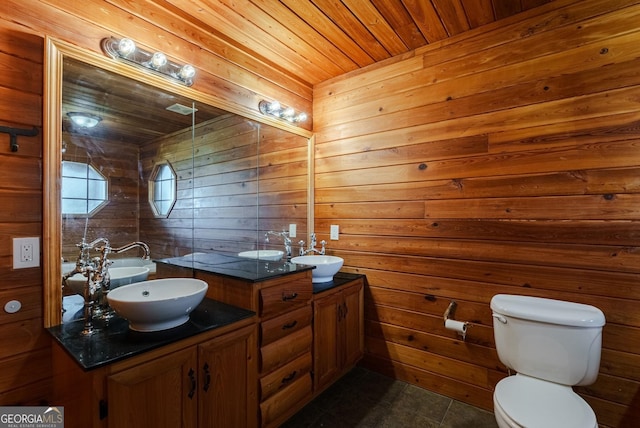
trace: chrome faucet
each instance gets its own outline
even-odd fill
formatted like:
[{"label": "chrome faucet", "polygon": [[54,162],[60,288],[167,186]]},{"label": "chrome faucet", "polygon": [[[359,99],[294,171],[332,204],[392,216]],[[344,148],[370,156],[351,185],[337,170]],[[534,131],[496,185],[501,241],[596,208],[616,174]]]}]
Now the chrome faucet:
[{"label": "chrome faucet", "polygon": [[299,256],[303,256],[310,253],[316,253],[320,255],[325,255],[326,250],[325,245],[326,247],[326,241],[324,240],[321,241],[321,249],[319,250],[315,248],[317,244],[316,234],[312,232],[311,237],[311,241],[309,249],[304,250],[304,241],[299,241],[300,248],[299,251]]},{"label": "chrome faucet", "polygon": [[75,245],[80,249],[74,270],[63,275],[62,282],[63,286],[67,285],[67,280],[74,275],[80,273],[86,278],[86,281],[83,293],[84,301],[84,317],[85,321],[84,328],[82,332],[85,335],[90,335],[94,333],[93,323],[94,313],[99,296],[98,291],[103,287],[105,266],[104,253],[99,257],[90,257],[90,250],[97,249],[96,246],[102,242],[103,248],[109,246],[109,241],[105,238],[99,238],[87,244],[83,237],[82,242]]},{"label": "chrome faucet", "polygon": [[278,236],[282,237],[284,243],[286,259],[288,262],[292,256],[292,242],[289,236],[289,232],[283,231],[281,232],[269,231],[265,233],[265,243],[269,243],[269,236],[271,235]]},{"label": "chrome faucet", "polygon": [[[144,259],[149,260],[150,252],[148,245],[138,241],[130,243],[118,248],[111,248],[107,238],[99,238],[88,244],[84,240],[75,246],[80,248],[76,265],[72,271],[63,275],[62,280],[63,285],[66,285],[68,279],[79,272],[87,278],[83,292],[84,302],[84,314],[85,324],[82,334],[91,335],[95,330],[93,324],[94,319],[100,319],[106,324],[114,314],[109,306],[106,297],[110,289],[110,277],[108,269],[112,262],[107,258],[110,253],[117,254],[135,248],[142,248],[144,252]],[[91,258],[89,253],[93,248],[100,252],[100,256]],[[97,247],[101,242],[103,246]]]},{"label": "chrome faucet", "polygon": [[94,316],[107,323],[114,315],[113,311],[109,305],[106,297],[110,290],[110,275],[108,269],[112,263],[108,258],[109,253],[118,254],[136,248],[141,248],[144,253],[143,260],[150,260],[150,249],[146,243],[139,241],[135,241],[118,248],[110,248],[108,242],[99,249],[101,254],[97,268],[94,276],[94,280],[98,286],[98,296],[97,307]]},{"label": "chrome faucet", "polygon": [[144,260],[150,260],[150,250],[147,244],[143,242],[139,241],[135,241],[118,248],[109,249],[110,252],[116,254],[127,251],[134,248],[142,248],[144,252]]}]

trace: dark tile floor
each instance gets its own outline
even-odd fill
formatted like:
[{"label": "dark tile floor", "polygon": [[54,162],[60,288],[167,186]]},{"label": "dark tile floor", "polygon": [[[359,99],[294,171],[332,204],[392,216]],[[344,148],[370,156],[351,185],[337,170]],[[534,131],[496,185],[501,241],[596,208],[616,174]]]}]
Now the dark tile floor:
[{"label": "dark tile floor", "polygon": [[356,367],[346,375],[290,419],[280,428],[345,428],[349,427],[370,428],[410,428],[414,427],[427,428],[497,428],[493,413],[465,404],[401,381],[394,380],[388,377],[360,367]]}]

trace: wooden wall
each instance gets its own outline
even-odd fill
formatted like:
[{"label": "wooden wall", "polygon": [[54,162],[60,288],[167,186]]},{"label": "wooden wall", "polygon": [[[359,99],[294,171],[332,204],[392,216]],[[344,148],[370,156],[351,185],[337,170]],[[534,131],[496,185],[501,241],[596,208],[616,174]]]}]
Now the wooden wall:
[{"label": "wooden wall", "polygon": [[[66,148],[62,159],[83,163],[89,163],[107,179],[108,187],[108,203],[89,217],[81,216],[63,216],[62,229],[62,254],[65,261],[74,262],[78,256],[77,244],[81,242],[85,233],[89,242],[100,237],[106,237],[114,248],[139,239],[138,207],[139,181],[138,170],[139,148],[134,144],[109,141],[100,138],[62,133]],[[137,256],[133,252],[129,256]]]},{"label": "wooden wall", "polygon": [[[9,135],[0,133],[0,405],[11,403],[37,403],[47,395],[50,384],[51,368],[49,338],[43,329],[42,290],[42,273],[40,268],[12,269],[12,237],[41,237],[42,231],[42,82],[43,38],[7,31],[0,27],[0,126],[11,127],[29,130],[34,126],[40,131],[36,137],[18,137],[19,148],[17,152],[10,152]],[[2,309],[7,302],[14,299],[21,301],[22,309],[14,314],[9,314]]]},{"label": "wooden wall", "polygon": [[[367,274],[369,285],[366,296],[366,366],[474,405],[492,410],[492,388],[506,373],[495,352],[489,301],[497,293],[525,294],[586,303],[600,307],[606,315],[600,375],[595,385],[579,388],[603,426],[627,427],[640,418],[640,29],[640,4],[592,0],[578,2],[554,2],[516,17],[414,52],[412,56],[395,59],[318,85],[314,88],[315,162],[315,227],[320,239],[328,239],[330,223],[340,225],[340,241],[330,241],[330,253],[345,258],[345,270]],[[456,318],[471,323],[465,343],[443,326],[443,314],[452,299],[458,303]]]},{"label": "wooden wall", "polygon": [[9,152],[9,136],[0,133],[0,308],[9,300],[17,299],[22,302],[22,310],[12,315],[0,310],[0,405],[33,404],[47,400],[51,385],[50,340],[43,328],[42,290],[42,270],[38,268],[13,271],[12,266],[12,237],[42,236],[42,208],[47,198],[42,193],[42,113],[44,37],[51,36],[99,53],[99,43],[102,38],[113,35],[132,35],[139,43],[152,47],[162,47],[171,57],[194,64],[199,71],[193,89],[217,97],[228,109],[257,111],[258,101],[263,98],[277,99],[302,111],[311,111],[311,89],[283,72],[257,63],[212,34],[177,17],[159,13],[154,3],[123,0],[90,0],[79,2],[72,0],[52,0],[34,1],[4,0],[0,20],[0,125],[30,129],[35,126],[40,130],[37,137],[19,137],[20,150],[16,153]]},{"label": "wooden wall", "polygon": [[[228,115],[197,125],[193,149],[190,131],[175,134],[146,145],[140,153],[144,179],[141,184],[140,197],[140,239],[149,244],[155,258],[172,257],[197,252],[235,253],[256,249],[264,249],[264,233],[269,230],[289,230],[289,223],[297,223],[299,236],[304,237],[307,232],[307,152],[308,139],[235,115]],[[148,205],[146,183],[154,165],[168,160],[178,175],[178,200],[168,218],[156,218]],[[282,240],[272,237],[267,248],[283,249]]]}]

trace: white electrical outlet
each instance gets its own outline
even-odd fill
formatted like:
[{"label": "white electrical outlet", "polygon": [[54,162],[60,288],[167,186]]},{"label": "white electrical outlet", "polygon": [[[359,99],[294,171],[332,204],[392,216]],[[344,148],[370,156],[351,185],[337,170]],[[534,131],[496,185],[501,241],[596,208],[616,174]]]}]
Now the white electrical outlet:
[{"label": "white electrical outlet", "polygon": [[13,238],[13,268],[17,269],[35,267],[39,267],[40,255],[39,237],[29,237],[27,238]]},{"label": "white electrical outlet", "polygon": [[297,233],[297,225],[295,224],[290,224],[289,227],[289,237],[291,238],[295,238]]},{"label": "white electrical outlet", "polygon": [[330,239],[333,240],[339,240],[339,225],[330,225]]}]

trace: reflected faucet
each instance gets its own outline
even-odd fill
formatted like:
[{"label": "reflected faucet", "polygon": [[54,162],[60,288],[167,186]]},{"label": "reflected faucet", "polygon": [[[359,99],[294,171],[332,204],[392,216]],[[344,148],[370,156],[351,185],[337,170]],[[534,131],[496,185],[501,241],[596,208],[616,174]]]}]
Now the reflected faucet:
[{"label": "reflected faucet", "polygon": [[269,236],[271,235],[278,236],[282,237],[284,243],[286,258],[287,261],[290,261],[292,256],[292,242],[289,236],[289,232],[283,231],[281,232],[269,231],[265,233],[265,243],[269,243]]}]

